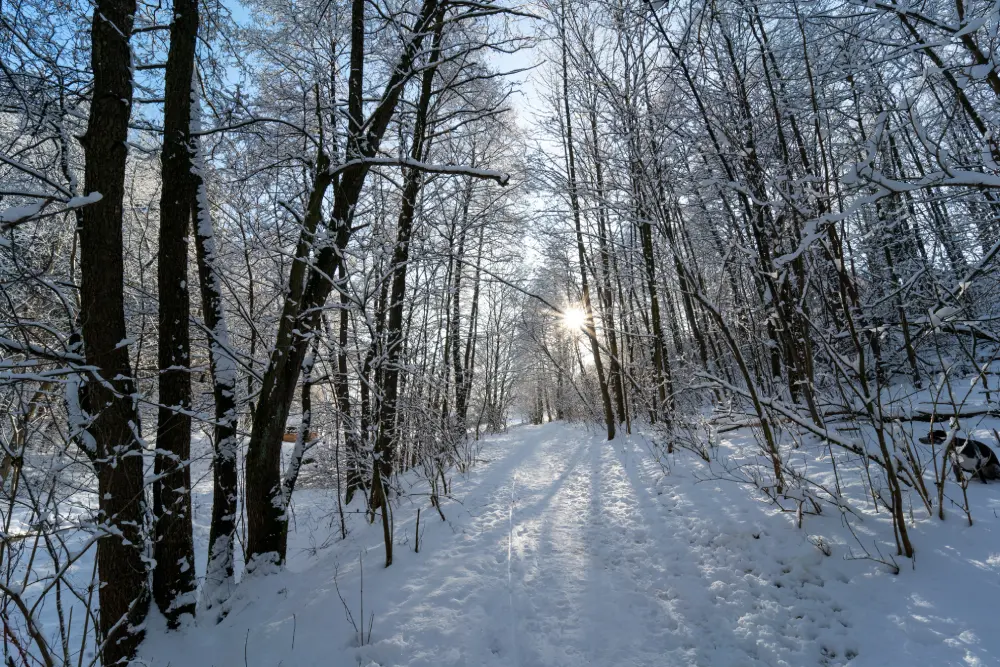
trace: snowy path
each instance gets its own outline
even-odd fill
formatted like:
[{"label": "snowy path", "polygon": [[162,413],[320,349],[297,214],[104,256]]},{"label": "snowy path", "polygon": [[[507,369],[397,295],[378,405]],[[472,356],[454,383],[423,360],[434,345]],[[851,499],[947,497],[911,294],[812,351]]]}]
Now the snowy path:
[{"label": "snowy path", "polygon": [[[455,485],[456,502],[446,503],[447,523],[428,510],[421,515],[425,530],[419,555],[412,551],[414,505],[396,510],[396,564],[383,570],[379,529],[355,522],[352,535],[309,558],[302,569],[242,585],[233,613],[218,626],[206,624],[188,629],[184,638],[153,631],[142,652],[152,664],[259,667],[330,665],[453,667],[501,666],[525,667],[709,665],[714,666],[946,664],[1000,664],[994,614],[973,618],[962,595],[982,595],[981,609],[992,609],[1000,589],[997,526],[979,527],[976,540],[993,541],[982,548],[982,581],[951,582],[940,573],[955,557],[938,564],[928,549],[924,568],[894,578],[869,561],[845,561],[835,517],[815,519],[838,552],[827,558],[807,540],[810,530],[802,530],[732,483],[694,482],[695,462],[663,478],[638,441],[623,438],[612,445],[578,427],[520,427],[492,441],[482,455],[490,461]],[[360,610],[358,552],[368,548],[364,560],[365,614],[375,612],[371,643],[360,646],[335,589],[335,580],[356,618]]]},{"label": "snowy path", "polygon": [[[522,445],[533,448],[509,476],[515,488],[510,601],[504,610],[499,582],[488,583],[491,563],[481,555],[493,546],[497,565],[504,564],[503,540],[496,540],[509,499],[509,486],[499,488],[480,523],[482,533],[446,554],[450,563],[477,563],[471,569],[416,595],[428,595],[437,608],[450,605],[458,634],[469,633],[473,639],[465,659],[475,650],[474,632],[483,632],[498,664],[537,666],[707,664],[773,664],[785,653],[798,653],[804,645],[828,637],[827,653],[841,653],[849,625],[818,586],[803,587],[795,593],[797,613],[804,616],[787,628],[787,611],[770,589],[779,590],[753,569],[744,554],[754,540],[752,529],[706,522],[686,511],[684,500],[669,490],[659,496],[652,495],[640,478],[637,459],[626,442],[624,452],[596,437],[560,436]],[[489,612],[482,625],[461,626],[470,601],[466,595],[473,595]],[[465,575],[479,575],[471,591]],[[449,664],[437,656],[425,664]],[[760,624],[771,626],[763,637]],[[496,622],[503,617],[507,629]]]}]

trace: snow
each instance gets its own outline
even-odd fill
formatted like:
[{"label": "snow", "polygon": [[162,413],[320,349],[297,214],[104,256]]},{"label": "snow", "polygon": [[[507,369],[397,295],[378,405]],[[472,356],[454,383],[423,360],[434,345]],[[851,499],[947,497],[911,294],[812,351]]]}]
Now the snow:
[{"label": "snow", "polygon": [[[53,198],[46,198],[37,200],[23,205],[11,207],[0,211],[0,223],[15,224],[37,216]],[[97,192],[93,192],[85,196],[75,196],[66,201],[65,206],[66,210],[76,209],[101,200],[103,196]]]},{"label": "snow", "polygon": [[8,208],[0,212],[0,222],[5,223],[16,223],[34,216],[38,214],[47,202],[44,199],[27,204]]},{"label": "snow", "polygon": [[408,167],[431,173],[463,175],[467,175],[478,178],[494,180],[501,186],[506,186],[509,181],[509,174],[495,170],[477,168],[463,165],[445,164],[433,164],[420,161],[410,158],[393,158],[370,157],[362,159],[350,160],[338,165],[331,167],[330,172],[333,176],[351,168],[364,165],[371,166],[393,166]]},{"label": "snow", "polygon": [[98,192],[92,192],[85,196],[76,196],[67,201],[66,206],[67,209],[73,209],[95,203],[103,198],[102,194]]},{"label": "snow", "polygon": [[[218,626],[210,618],[168,634],[161,618],[152,614],[140,664],[206,666],[340,665],[430,667],[497,665],[576,667],[580,665],[988,665],[1000,662],[995,606],[1000,589],[1000,486],[974,484],[968,488],[976,524],[970,528],[956,509],[942,522],[916,510],[911,531],[917,550],[915,568],[903,558],[898,576],[871,560],[849,558],[857,546],[840,515],[805,516],[800,530],[794,513],[783,513],[750,487],[714,478],[709,465],[683,452],[659,464],[642,436],[622,437],[611,443],[579,426],[521,426],[485,442],[480,467],[454,483],[452,499],[444,502],[445,523],[437,517],[416,477],[403,475],[412,493],[395,508],[395,564],[382,568],[381,525],[368,525],[361,514],[349,514],[349,535],[342,541],[336,531],[335,496],[321,488],[295,491],[288,569],[276,575],[248,578],[237,588],[230,613]],[[893,553],[889,517],[856,507],[855,531],[868,548]],[[739,456],[750,435],[737,430],[719,445],[722,458]],[[420,553],[413,552],[416,511],[422,507]],[[363,646],[345,611],[344,602],[365,634]],[[809,451],[802,452],[803,465],[823,465]],[[370,642],[367,636],[368,616],[373,613]],[[198,574],[205,569],[199,546]]]}]

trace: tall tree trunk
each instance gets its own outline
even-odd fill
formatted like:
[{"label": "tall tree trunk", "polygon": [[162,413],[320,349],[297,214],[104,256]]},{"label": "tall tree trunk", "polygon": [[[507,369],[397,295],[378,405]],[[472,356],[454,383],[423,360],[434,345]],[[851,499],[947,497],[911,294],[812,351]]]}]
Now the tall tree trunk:
[{"label": "tall tree trunk", "polygon": [[333,382],[344,431],[347,465],[345,488],[345,503],[350,504],[356,491],[364,487],[364,470],[362,445],[356,422],[352,416],[352,409],[348,376],[347,352],[350,311],[350,300],[347,290],[346,268],[341,264],[338,276],[338,287],[341,291],[338,333],[337,368]]},{"label": "tall tree trunk", "polygon": [[369,446],[373,439],[373,425],[377,418],[378,404],[380,399],[379,392],[372,389],[380,386],[379,379],[383,366],[386,309],[391,271],[391,266],[388,274],[383,274],[378,296],[375,303],[374,328],[370,333],[371,341],[359,372],[360,394],[359,415],[362,446]]},{"label": "tall tree trunk", "polygon": [[467,417],[469,398],[474,375],[478,335],[478,323],[481,277],[481,268],[484,243],[484,229],[480,228],[475,272],[473,283],[473,291],[470,318],[469,334],[466,343],[464,358],[465,373],[463,377],[463,384],[460,389],[462,402],[457,407],[457,419],[463,429],[467,428]]},{"label": "tall tree trunk", "polygon": [[464,388],[465,384],[465,369],[463,365],[461,338],[461,290],[464,264],[463,263],[467,230],[468,208],[471,197],[472,181],[469,176],[469,190],[463,210],[462,225],[460,232],[453,277],[450,328],[449,338],[452,342],[451,347],[452,363],[455,381],[455,436],[461,439],[465,438],[465,424],[462,418],[466,411]]},{"label": "tall tree trunk", "polygon": [[169,627],[177,627],[181,615],[195,613],[195,579],[190,490],[191,397],[188,268],[188,239],[193,191],[191,144],[191,104],[195,51],[199,20],[197,0],[174,0],[170,42],[165,75],[164,133],[162,156],[158,267],[159,319],[158,323],[159,401],[155,463],[154,470],[158,478],[154,484],[154,543],[153,596]]},{"label": "tall tree trunk", "polygon": [[589,112],[593,146],[596,190],[598,213],[598,236],[601,260],[601,268],[600,279],[602,288],[598,291],[602,299],[602,316],[606,323],[605,329],[609,350],[609,375],[619,423],[626,422],[625,397],[623,374],[619,356],[618,338],[615,328],[614,293],[611,286],[610,267],[610,254],[608,240],[608,227],[610,223],[604,189],[603,164],[599,140],[595,99]]},{"label": "tall tree trunk", "polygon": [[101,199],[84,209],[79,230],[81,279],[80,290],[82,334],[87,365],[93,369],[81,391],[81,406],[92,419],[81,439],[93,460],[98,478],[99,524],[107,531],[97,544],[98,591],[103,665],[127,663],[144,636],[143,624],[150,601],[148,573],[144,556],[146,509],[139,416],[135,403],[136,390],[129,361],[124,311],[123,204],[127,153],[126,142],[133,94],[130,40],[136,7],[134,0],[97,0],[93,12],[91,65],[94,76],[93,95],[86,133],[82,139],[85,158],[85,193],[100,193]]},{"label": "tall tree trunk", "polygon": [[[422,182],[422,174],[417,168],[408,168],[405,173],[400,214],[397,223],[397,237],[393,253],[391,268],[392,282],[388,310],[386,363],[383,378],[383,399],[380,405],[376,443],[371,508],[381,507],[387,567],[392,564],[392,542],[389,501],[385,487],[392,475],[394,450],[398,444],[396,409],[399,378],[399,359],[403,341],[402,333],[407,265],[409,258],[409,247],[417,199]],[[439,57],[444,15],[443,11],[439,11],[436,18],[430,62],[423,72],[410,156],[416,161],[423,160],[428,111],[433,90],[433,81]]]},{"label": "tall tree trunk", "polygon": [[[234,550],[236,530],[238,488],[237,385],[236,360],[232,350],[223,302],[222,283],[217,263],[215,238],[204,178],[204,168],[198,147],[198,139],[193,137],[195,169],[192,173],[195,180],[195,198],[192,204],[198,269],[203,315],[209,339],[210,365],[215,405],[213,461],[213,501],[206,572],[201,594],[205,609],[213,609],[227,600],[234,586]],[[192,133],[200,131],[196,108],[193,115]],[[219,616],[225,613],[224,607]]]},{"label": "tall tree trunk", "polygon": [[[640,222],[640,236],[647,290],[650,298],[650,323],[654,345],[653,354],[653,368],[657,386],[656,395],[658,409],[654,409],[653,414],[662,417],[670,425],[672,418],[672,400],[673,390],[669,362],[666,357],[666,347],[664,343],[652,240],[652,228],[647,218]],[[667,446],[672,449],[672,441]]]},{"label": "tall tree trunk", "polygon": [[450,321],[452,311],[451,304],[455,296],[452,289],[455,271],[461,268],[456,262],[456,255],[454,251],[457,222],[452,219],[448,235],[449,251],[447,267],[444,282],[445,287],[441,296],[441,310],[444,314],[444,340],[442,360],[442,376],[440,386],[437,388],[440,394],[440,401],[435,401],[439,406],[439,421],[442,432],[447,432],[450,412],[449,402],[451,391],[451,378],[452,366],[450,362],[452,356],[451,352],[453,343],[453,328]]},{"label": "tall tree trunk", "polygon": [[312,448],[316,441],[313,437],[312,424],[312,390],[314,382],[313,372],[318,351],[315,343],[313,349],[303,362],[302,373],[303,380],[300,395],[300,402],[302,410],[300,422],[297,432],[296,440],[291,457],[282,482],[283,504],[287,507],[291,500],[306,453]]},{"label": "tall tree trunk", "polygon": [[565,141],[568,172],[570,199],[576,235],[578,256],[581,277],[583,302],[586,319],[584,329],[589,338],[603,404],[609,441],[615,438],[616,423],[607,381],[604,370],[595,326],[587,274],[586,254],[581,222],[580,206],[577,186],[575,158],[572,129],[572,117],[569,98],[568,69],[568,50],[566,36],[566,27],[565,0],[562,1],[561,27],[562,82],[565,119]]}]

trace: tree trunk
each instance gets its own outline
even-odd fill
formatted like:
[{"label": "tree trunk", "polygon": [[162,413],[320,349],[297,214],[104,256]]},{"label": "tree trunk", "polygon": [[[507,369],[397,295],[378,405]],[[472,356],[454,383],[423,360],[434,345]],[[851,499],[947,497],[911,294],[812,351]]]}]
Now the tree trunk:
[{"label": "tree trunk", "polygon": [[291,500],[304,459],[305,455],[316,441],[313,437],[312,424],[312,389],[314,382],[313,372],[318,351],[314,344],[312,352],[307,356],[303,364],[302,373],[303,380],[300,395],[300,400],[302,411],[294,448],[282,482],[282,489],[284,505],[288,506]]},{"label": "tree trunk", "polygon": [[475,366],[476,354],[480,292],[481,280],[481,267],[484,242],[484,231],[481,227],[479,236],[476,265],[474,277],[469,332],[465,347],[464,362],[465,372],[460,390],[461,401],[457,403],[457,419],[464,433],[467,428],[468,418],[467,418],[469,398],[473,381]]},{"label": "tree trunk", "polygon": [[87,366],[94,369],[81,391],[81,406],[93,418],[81,440],[94,460],[97,477],[100,525],[107,530],[96,546],[103,665],[123,664],[133,656],[144,635],[143,624],[149,605],[148,572],[144,556],[146,509],[139,418],[135,403],[135,386],[130,366],[124,313],[123,204],[127,152],[126,143],[133,90],[129,40],[136,10],[135,0],[97,0],[93,11],[91,64],[94,76],[93,95],[87,129],[82,141],[85,157],[85,192],[100,193],[101,199],[84,209],[79,229],[81,278],[80,290],[82,335]]},{"label": "tree trunk", "polygon": [[338,332],[337,369],[333,379],[333,383],[344,432],[347,466],[345,485],[345,503],[350,504],[356,491],[364,488],[364,470],[362,445],[356,422],[352,416],[352,409],[348,376],[348,358],[347,351],[350,311],[350,300],[347,290],[347,280],[343,263],[338,274],[338,288],[341,293]]},{"label": "tree trunk", "polygon": [[[640,236],[643,254],[645,277],[650,300],[651,327],[654,346],[653,353],[653,368],[657,386],[656,396],[658,409],[653,409],[655,414],[664,418],[669,426],[672,416],[672,399],[673,389],[671,380],[669,363],[666,357],[666,347],[664,343],[654,260],[651,226],[647,219],[640,223]],[[672,442],[667,446],[672,448]]]},{"label": "tree trunk", "polygon": [[[205,610],[224,604],[235,586],[233,561],[236,530],[238,487],[237,385],[236,360],[232,350],[222,296],[222,284],[217,265],[215,238],[204,179],[204,168],[195,137],[193,146],[195,169],[192,173],[195,180],[195,198],[193,204],[194,227],[203,316],[209,339],[210,363],[215,409],[213,472],[213,503],[210,530],[208,559],[202,593]],[[191,131],[201,131],[195,115]]]},{"label": "tree trunk", "polygon": [[464,206],[462,222],[462,228],[459,233],[459,241],[457,251],[452,289],[452,302],[449,338],[452,342],[451,347],[452,363],[455,381],[455,436],[460,439],[465,439],[465,424],[462,419],[468,410],[465,401],[464,387],[466,383],[462,352],[461,337],[461,294],[464,258],[469,201],[471,197],[472,181],[469,177],[469,192]]},{"label": "tree trunk", "polygon": [[[383,399],[380,405],[376,443],[371,508],[381,507],[387,567],[392,564],[392,542],[389,501],[384,488],[392,476],[394,450],[398,444],[396,409],[399,375],[399,358],[403,342],[402,331],[407,265],[409,258],[409,246],[417,199],[422,182],[421,171],[410,167],[405,174],[400,214],[397,223],[397,237],[393,253],[391,268],[392,282],[388,308],[386,361],[382,387]],[[411,148],[411,157],[416,161],[423,160],[428,111],[433,90],[433,81],[439,56],[444,14],[439,11],[435,24],[430,63],[423,73]]]},{"label": "tree trunk", "polygon": [[566,27],[565,0],[563,0],[561,21],[563,93],[565,120],[565,141],[567,160],[570,198],[575,228],[582,286],[582,295],[586,319],[584,329],[589,338],[603,404],[609,441],[615,438],[616,423],[608,385],[604,370],[595,326],[587,274],[586,256],[582,230],[580,208],[577,186],[575,159],[572,130],[572,117],[570,107],[568,77],[568,57],[565,31]]},{"label": "tree trunk", "polygon": [[618,342],[615,327],[614,294],[611,286],[610,267],[610,254],[608,240],[608,228],[610,220],[605,199],[602,157],[600,149],[595,99],[589,112],[593,145],[596,193],[598,212],[598,236],[601,259],[601,269],[600,278],[602,289],[598,290],[603,302],[602,316],[607,324],[605,328],[609,351],[609,372],[612,390],[619,423],[626,422],[625,393],[622,368],[620,363]]},{"label": "tree trunk", "polygon": [[164,129],[158,260],[159,319],[158,323],[159,401],[155,464],[154,470],[158,478],[154,484],[154,543],[153,596],[169,627],[176,628],[183,613],[194,615],[196,590],[190,492],[191,397],[188,268],[188,239],[193,191],[191,144],[191,104],[195,51],[199,20],[197,0],[174,0],[170,42],[165,77]]}]

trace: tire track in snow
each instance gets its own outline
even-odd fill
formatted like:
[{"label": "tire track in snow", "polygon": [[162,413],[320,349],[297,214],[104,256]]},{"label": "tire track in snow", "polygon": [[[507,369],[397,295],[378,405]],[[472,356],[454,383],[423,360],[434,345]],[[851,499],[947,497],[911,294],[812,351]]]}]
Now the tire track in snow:
[{"label": "tire track in snow", "polygon": [[836,600],[823,590],[818,550],[797,557],[763,551],[758,528],[747,516],[747,501],[730,508],[706,486],[699,489],[683,478],[666,478],[658,485],[647,483],[638,467],[646,458],[630,440],[612,443],[576,432],[548,442],[517,470],[521,490],[511,568],[524,570],[513,582],[519,626],[519,657],[522,667],[574,667],[584,664],[654,666],[672,664],[768,666],[777,665],[842,665],[854,655],[848,635],[850,624]]},{"label": "tire track in snow", "polygon": [[529,483],[537,500],[530,510],[520,508],[518,554],[525,570],[516,590],[522,613],[521,654],[524,667],[556,667],[595,664],[662,665],[668,632],[647,586],[637,583],[637,572],[647,565],[645,557],[629,545],[638,534],[644,542],[648,529],[635,530],[635,501],[624,478],[614,475],[603,455],[611,453],[613,447],[596,436],[583,436],[579,431],[567,433],[566,442],[552,442],[531,471],[523,470],[520,499],[527,505],[529,494],[524,490]]},{"label": "tire track in snow", "polygon": [[509,526],[508,537],[507,566],[507,577],[509,612],[509,617],[508,621],[510,626],[511,644],[511,651],[515,659],[515,665],[519,664],[517,645],[517,627],[516,629],[517,618],[513,601],[513,591],[511,565],[512,560],[513,540],[513,532],[514,524],[513,520],[516,497],[517,470],[513,472],[511,483],[510,504],[508,519]]}]

